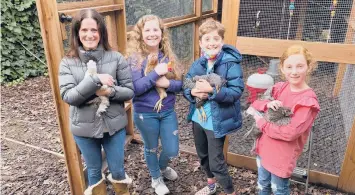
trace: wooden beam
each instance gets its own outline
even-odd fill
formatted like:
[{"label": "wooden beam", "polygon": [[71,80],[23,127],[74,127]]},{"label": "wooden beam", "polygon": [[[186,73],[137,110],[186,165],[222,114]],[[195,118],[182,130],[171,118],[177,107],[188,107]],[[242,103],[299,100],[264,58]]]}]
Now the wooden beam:
[{"label": "wooden beam", "polygon": [[308,4],[308,1],[302,1],[300,8],[300,11],[298,19],[298,24],[296,34],[296,40],[302,40],[303,33],[303,29],[305,17],[306,12]]},{"label": "wooden beam", "polygon": [[240,0],[223,0],[223,4],[222,11],[223,9],[222,16],[222,23],[226,29],[224,40],[224,43],[232,45],[235,45],[237,38],[238,25],[239,13]]},{"label": "wooden beam", "polygon": [[[335,85],[333,92],[333,96],[338,96],[340,92],[342,84],[343,79],[345,74],[346,68],[346,64],[343,63],[338,65],[338,69],[337,74]],[[351,44],[352,42],[352,40],[355,35],[355,29],[353,28],[352,27],[351,20],[355,20],[355,0],[353,2],[353,3],[351,12],[349,17],[346,35],[344,43]]]},{"label": "wooden beam", "polygon": [[85,182],[82,170],[81,158],[69,128],[68,105],[62,101],[60,94],[58,78],[59,63],[64,55],[63,46],[59,23],[57,5],[56,0],[36,0],[36,3],[41,30],[41,34],[43,41],[48,69],[52,92],[56,109],[57,119],[61,137],[61,141],[64,152],[71,194],[83,194],[85,187]]},{"label": "wooden beam", "polygon": [[132,135],[133,137],[134,133],[134,127],[133,116],[133,112],[132,101],[128,101],[130,102],[124,103],[129,105],[125,106],[126,113],[128,118],[128,123],[126,127],[127,135]]},{"label": "wooden beam", "polygon": [[117,42],[118,44],[117,37],[116,20],[115,13],[113,12],[111,12],[105,17],[107,29],[108,35],[108,39],[109,43],[113,50],[118,51],[118,47]]},{"label": "wooden beam", "polygon": [[[110,12],[119,11],[124,9],[124,5],[120,4],[116,4],[114,5],[98,6],[94,7],[90,7],[90,9],[95,9],[97,12],[102,14]],[[73,17],[82,9],[69,9],[71,10],[67,10],[59,11],[59,14],[63,13],[67,15],[69,15]]]},{"label": "wooden beam", "polygon": [[175,21],[174,21],[166,23],[165,24],[167,27],[168,28],[179,26],[187,23],[191,23],[199,20],[199,17],[195,16],[191,17],[181,20]]},{"label": "wooden beam", "polygon": [[229,142],[229,137],[230,136],[226,135],[224,143],[223,152],[226,163],[228,159]]},{"label": "wooden beam", "polygon": [[354,183],[355,179],[355,116],[353,122],[353,123],[348,141],[347,147],[345,155],[340,174],[339,179],[338,188],[347,192],[350,192],[355,193],[355,187]]},{"label": "wooden beam", "polygon": [[[227,163],[233,166],[238,167],[246,168],[252,170],[257,171],[256,159],[253,157],[246,156],[228,152],[228,154]],[[335,175],[325,173],[312,170],[311,170],[309,174],[309,178],[311,183],[324,184],[331,187],[335,188],[337,187],[338,179],[339,177]]]},{"label": "wooden beam", "polygon": [[75,9],[83,9],[95,7],[100,6],[111,5],[114,3],[113,0],[90,0],[92,1],[76,2],[72,2],[60,3],[57,5],[58,11],[70,10]]},{"label": "wooden beam", "polygon": [[237,42],[236,46],[242,54],[262,56],[275,57],[280,57],[285,50],[290,46],[296,44],[302,45],[306,47],[313,55],[317,61],[319,61],[355,64],[355,44],[332,44],[317,42],[309,42],[293,40],[266,39],[265,38],[239,37]]},{"label": "wooden beam", "polygon": [[218,11],[218,0],[212,0],[213,2],[212,3],[213,13],[217,13]]},{"label": "wooden beam", "polygon": [[125,1],[123,0],[114,0],[114,3],[117,4],[121,4],[123,7],[124,8],[120,11],[116,11],[115,13],[116,21],[116,25],[117,39],[118,51],[123,54],[125,54],[126,48],[127,39],[126,28],[126,22],[125,5]]},{"label": "wooden beam", "polygon": [[[200,57],[200,53],[199,36],[199,28],[201,24],[202,6],[202,0],[195,0],[195,13],[197,18],[198,16],[198,20],[195,21],[194,26],[194,40],[193,44],[194,50],[194,60],[196,60]],[[190,69],[188,68],[190,67],[185,67],[186,70]]]},{"label": "wooden beam", "polygon": [[205,14],[201,16],[201,18],[202,20],[208,18],[213,18],[217,17],[217,13],[207,13],[209,14]]}]

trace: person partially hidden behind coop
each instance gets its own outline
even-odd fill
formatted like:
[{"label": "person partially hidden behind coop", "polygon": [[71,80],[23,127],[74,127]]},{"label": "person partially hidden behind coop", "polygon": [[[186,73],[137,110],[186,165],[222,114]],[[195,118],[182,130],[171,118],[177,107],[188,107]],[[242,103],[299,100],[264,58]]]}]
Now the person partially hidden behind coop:
[{"label": "person partially hidden behind coop", "polygon": [[242,125],[242,115],[240,109],[240,98],[244,89],[243,75],[240,64],[242,57],[238,50],[232,46],[223,43],[225,29],[222,24],[214,20],[208,20],[199,27],[199,42],[201,49],[201,57],[192,64],[184,80],[184,96],[190,103],[189,113],[187,119],[192,122],[193,132],[196,149],[199,157],[201,166],[207,174],[207,186],[198,191],[195,195],[207,195],[214,194],[217,189],[216,179],[227,194],[236,194],[233,186],[232,179],[228,172],[228,168],[223,155],[224,142],[227,135],[240,129]]},{"label": "person partially hidden behind coop", "polygon": [[[176,180],[178,177],[177,173],[168,165],[169,161],[178,155],[179,148],[178,125],[177,116],[174,109],[176,94],[182,90],[181,72],[179,68],[177,59],[171,48],[168,29],[167,29],[160,18],[154,15],[145,15],[139,19],[128,36],[127,60],[131,67],[132,71],[133,82],[135,89],[135,97],[133,98],[134,112],[134,122],[140,133],[144,142],[144,152],[145,158],[152,180],[151,186],[155,189],[155,193],[159,195],[168,194],[169,190],[165,184],[163,178],[170,180]],[[158,155],[159,137],[162,145],[162,150],[158,160]]]},{"label": "person partially hidden behind coop", "polygon": [[[267,99],[254,101],[246,113],[252,114],[256,122],[256,125],[262,134],[256,143],[255,151],[257,155],[258,177],[258,187],[260,195],[270,194],[272,193],[285,195],[290,194],[289,185],[289,179],[296,165],[296,161],[302,152],[305,144],[310,133],[312,125],[320,109],[316,94],[310,86],[306,83],[311,73],[315,69],[316,65],[310,52],[302,46],[295,45],[288,48],[281,57],[279,68],[287,82],[280,82],[275,84],[272,88],[271,95],[273,100]],[[276,111],[282,107],[290,108],[292,113],[290,121],[283,124],[278,124],[267,120],[263,116],[259,115],[257,111],[265,112],[269,109]]]},{"label": "person partially hidden behind coop", "polygon": [[59,78],[60,93],[63,100],[70,105],[70,127],[76,143],[82,154],[87,167],[89,187],[85,190],[84,195],[106,195],[105,175],[101,173],[102,165],[102,157],[101,148],[103,147],[105,151],[110,173],[107,178],[112,183],[114,191],[120,195],[129,195],[128,186],[133,180],[125,173],[124,164],[124,146],[126,134],[125,126],[127,125],[128,121],[124,106],[124,102],[131,99],[134,95],[132,78],[130,69],[123,55],[112,50],[108,42],[108,38],[107,29],[105,25],[104,18],[96,11],[92,9],[86,9],[80,11],[74,18],[72,23],[70,41],[70,50],[60,63]]}]

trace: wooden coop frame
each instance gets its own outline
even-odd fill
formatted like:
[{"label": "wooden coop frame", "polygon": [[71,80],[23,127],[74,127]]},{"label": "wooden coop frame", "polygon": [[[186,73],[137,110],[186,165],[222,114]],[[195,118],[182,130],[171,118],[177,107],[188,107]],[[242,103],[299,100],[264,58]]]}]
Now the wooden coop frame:
[{"label": "wooden coop frame", "polygon": [[[68,178],[70,189],[72,194],[82,194],[86,187],[86,184],[80,155],[69,129],[69,120],[68,105],[62,101],[59,90],[58,75],[59,63],[64,55],[63,44],[63,40],[66,39],[65,26],[59,22],[59,14],[63,14],[71,16],[75,15],[80,9],[91,8],[95,9],[106,17],[110,43],[113,48],[123,53],[125,52],[127,34],[120,32],[125,32],[132,27],[126,27],[125,4],[124,0],[99,0],[79,2],[74,2],[57,4],[56,0],[36,0],[43,41],[49,73],[51,86],[57,114],[57,117],[68,174]],[[316,42],[309,42],[293,40],[285,40],[245,37],[237,36],[238,26],[240,0],[224,0],[223,3],[222,23],[226,26],[225,43],[234,45],[240,50],[242,54],[275,57],[280,57],[281,53],[289,46],[295,44],[301,44],[307,47],[314,55],[318,61],[332,62],[339,63],[339,68],[334,90],[333,94],[338,95],[347,64],[355,64],[355,45],[349,43],[339,44],[331,44]],[[310,172],[310,182],[324,184],[343,191],[350,192],[355,192],[355,186],[353,181],[355,180],[355,116],[354,118],[340,175],[339,176],[315,171]],[[198,58],[200,53],[199,44],[198,29],[202,20],[208,18],[217,18],[217,6],[218,0],[212,0],[212,10],[203,12],[202,9],[202,0],[194,0],[194,14],[164,19],[168,27],[172,27],[192,23],[194,26],[194,59]],[[256,170],[256,163],[255,158],[236,154],[228,152],[228,137],[227,137],[224,152],[228,164],[239,167],[243,167]],[[127,102],[125,106],[129,119],[129,123],[127,127],[127,131],[126,144],[133,140],[141,142],[140,136],[135,134],[133,130],[132,109],[131,102]],[[349,21],[349,23],[346,35],[347,39],[354,36],[355,28],[354,21]],[[181,145],[179,150],[196,155],[195,148]],[[296,37],[302,37],[302,33],[303,21],[299,21]],[[350,18],[355,19],[355,1],[353,1],[352,9]]]}]

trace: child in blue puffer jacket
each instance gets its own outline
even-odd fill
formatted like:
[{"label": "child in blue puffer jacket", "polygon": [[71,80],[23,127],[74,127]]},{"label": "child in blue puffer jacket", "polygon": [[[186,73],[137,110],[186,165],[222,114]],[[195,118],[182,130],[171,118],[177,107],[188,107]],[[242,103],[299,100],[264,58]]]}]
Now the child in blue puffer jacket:
[{"label": "child in blue puffer jacket", "polygon": [[[199,41],[202,52],[201,57],[193,63],[185,79],[192,79],[193,77],[213,73],[217,74],[227,81],[224,85],[217,89],[211,86],[209,82],[203,79],[197,80],[194,89],[184,88],[184,96],[190,103],[190,109],[188,117],[188,121],[192,121],[194,138],[197,153],[200,159],[201,166],[205,171],[207,175],[207,186],[196,193],[198,195],[214,194],[217,188],[216,179],[224,189],[225,193],[233,195],[236,194],[233,185],[232,180],[228,172],[228,168],[224,158],[223,151],[225,136],[240,129],[242,125],[242,117],[240,109],[240,98],[244,89],[243,75],[240,64],[242,57],[238,50],[232,46],[223,43],[225,30],[222,24],[214,20],[208,20],[199,27]],[[201,120],[196,105],[196,97],[203,100],[207,100],[203,107],[208,120]]]}]

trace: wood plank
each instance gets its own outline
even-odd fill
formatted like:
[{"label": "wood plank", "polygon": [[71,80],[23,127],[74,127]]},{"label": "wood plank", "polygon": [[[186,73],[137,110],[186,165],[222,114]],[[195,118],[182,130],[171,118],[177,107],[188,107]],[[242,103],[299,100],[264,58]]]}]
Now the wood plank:
[{"label": "wood plank", "polygon": [[333,44],[317,42],[309,42],[294,40],[265,39],[265,38],[239,37],[238,38],[236,45],[238,49],[242,54],[262,56],[275,57],[280,57],[284,51],[290,46],[296,44],[302,45],[306,47],[313,55],[317,61],[344,63],[355,64],[355,45],[345,44]]},{"label": "wood plank", "polygon": [[208,13],[210,14],[205,14],[201,16],[201,18],[202,20],[208,18],[216,18],[218,14],[216,13]]},{"label": "wood plank", "polygon": [[48,70],[52,92],[56,109],[58,126],[60,131],[62,145],[64,152],[71,194],[83,194],[84,190],[86,187],[84,177],[82,170],[81,158],[69,128],[69,124],[68,105],[62,101],[60,94],[58,78],[59,64],[64,55],[62,39],[58,17],[57,4],[55,0],[36,0],[36,4],[38,12],[38,17],[40,22],[41,34],[45,51],[46,59],[48,66]]},{"label": "wood plank", "polygon": [[75,2],[71,2],[61,3],[57,4],[58,11],[61,11],[75,9],[82,9],[94,7],[107,5],[111,5],[113,4],[113,0],[93,0],[93,1]]},{"label": "wood plank", "polygon": [[307,9],[308,5],[308,1],[305,1],[301,3],[299,16],[298,19],[298,24],[296,34],[296,40],[302,40],[303,32],[303,28],[304,24],[305,16]]},{"label": "wood plank", "polygon": [[[116,4],[114,5],[98,6],[89,8],[94,9],[98,12],[102,14],[110,12],[119,11],[124,9],[124,5],[120,4]],[[82,8],[78,9],[74,9],[59,11],[59,14],[63,13],[70,16],[74,17]]]},{"label": "wood plank", "polygon": [[107,29],[108,35],[108,39],[109,43],[113,50],[118,51],[117,38],[116,21],[115,13],[113,12],[111,12],[105,17]]},{"label": "wood plank", "polygon": [[198,18],[200,17],[194,16],[192,17],[190,17],[182,20],[174,21],[166,23],[165,24],[167,27],[168,28],[179,26],[184,24],[194,22],[200,19]]},{"label": "wood plank", "polygon": [[229,143],[229,137],[230,136],[226,135],[224,143],[223,152],[226,163],[228,161],[228,157]]},{"label": "wood plank", "polygon": [[339,178],[338,188],[347,192],[350,192],[355,193],[355,187],[354,183],[355,179],[355,118],[354,116],[353,124],[351,130],[351,132],[349,137],[346,151]]},{"label": "wood plank", "polygon": [[[333,92],[333,96],[338,96],[340,92],[342,84],[343,79],[345,74],[346,68],[346,64],[342,64],[344,63],[340,64],[339,63],[335,85]],[[350,45],[352,40],[355,35],[355,29],[353,29],[351,25],[352,25],[351,22],[348,22],[347,30],[345,40],[344,44],[345,43],[349,43]],[[353,1],[352,10],[349,17],[349,21],[354,20],[355,20],[355,1]]]},{"label": "wood plank", "polygon": [[222,23],[226,29],[224,40],[224,43],[232,45],[235,45],[237,38],[238,25],[239,13],[240,0],[224,0],[222,10],[223,10],[222,15]]},{"label": "wood plank", "polygon": [[213,12],[216,13],[218,12],[218,0],[213,0],[213,6],[212,4],[213,8]]},{"label": "wood plank", "polygon": [[[194,50],[194,60],[196,60],[200,57],[200,53],[199,36],[199,28],[201,24],[202,21],[201,18],[200,18],[202,14],[202,0],[195,0],[195,11],[196,17],[199,17],[200,19],[196,20],[194,24],[194,40],[193,44]],[[187,66],[189,67],[185,67],[185,70],[188,71],[188,69],[191,67]]]},{"label": "wood plank", "polygon": [[134,133],[134,127],[133,116],[133,112],[132,101],[128,104],[131,106],[126,106],[129,108],[125,110],[127,111],[126,112],[128,119],[128,123],[126,127],[127,133],[128,135],[132,135],[133,137]]},{"label": "wood plank", "polygon": [[123,54],[125,54],[127,41],[126,26],[126,22],[125,5],[125,1],[123,0],[114,0],[115,5],[116,4],[120,4],[124,7],[123,8],[121,11],[115,12],[116,21],[116,25],[117,39],[118,51]]},{"label": "wood plank", "polygon": [[[237,154],[230,152],[228,152],[228,154],[227,163],[233,166],[237,167],[246,168],[252,170],[257,171],[256,159],[253,157],[246,156]],[[310,179],[309,177],[311,183],[321,184],[326,185],[330,187],[335,188],[337,187],[338,179],[339,177],[336,175],[329,174],[312,170],[311,170],[309,174]]]}]

